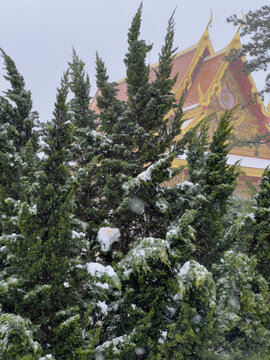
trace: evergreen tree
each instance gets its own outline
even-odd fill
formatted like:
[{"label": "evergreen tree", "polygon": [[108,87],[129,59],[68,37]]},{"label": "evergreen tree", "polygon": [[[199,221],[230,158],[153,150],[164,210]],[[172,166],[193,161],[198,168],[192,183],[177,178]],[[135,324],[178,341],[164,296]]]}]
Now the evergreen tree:
[{"label": "evergreen tree", "polygon": [[243,359],[269,359],[270,343],[269,339],[270,329],[269,288],[265,279],[260,275],[256,269],[256,256],[250,257],[242,253],[230,250],[225,253],[220,264],[214,266],[214,270],[217,286],[216,331],[220,338],[216,345],[214,355],[209,359],[226,359],[230,360]]},{"label": "evergreen tree", "polygon": [[269,215],[270,207],[270,170],[268,167],[262,176],[262,180],[260,184],[260,188],[255,198],[255,207],[253,224],[254,228],[253,236],[251,240],[248,245],[248,255],[256,255],[258,263],[257,268],[259,272],[263,275],[265,279],[269,280],[270,276],[270,222],[269,224],[270,219]]},{"label": "evergreen tree", "polygon": [[260,274],[268,281],[270,273],[270,263],[269,252],[270,248],[269,227],[269,211],[270,207],[269,196],[270,172],[268,167],[263,174],[259,189],[253,200],[253,206],[250,211],[237,219],[224,239],[226,243],[234,244],[234,249],[241,251],[250,256],[255,256],[257,260],[257,268]]},{"label": "evergreen tree", "polygon": [[[10,84],[11,88],[6,91],[3,96],[0,96],[0,209],[4,216],[12,217],[12,207],[7,208],[5,199],[12,198],[16,200],[21,200],[25,199],[26,194],[29,183],[29,177],[35,170],[35,166],[39,165],[34,153],[37,149],[38,134],[35,130],[38,114],[32,111],[32,104],[31,93],[25,89],[25,83],[23,78],[19,73],[13,60],[1,49],[0,49],[4,62],[6,73],[5,78]],[[6,217],[0,219],[0,234],[6,229]]]},{"label": "evergreen tree", "polygon": [[96,134],[95,130],[97,126],[95,122],[96,118],[95,112],[88,107],[91,101],[90,92],[90,82],[88,74],[85,73],[85,63],[80,59],[73,48],[72,60],[69,64],[70,70],[70,88],[73,94],[73,98],[70,100],[69,105],[72,116],[72,122],[75,127],[75,143],[73,144],[74,152],[73,158],[79,166],[84,166],[92,159],[94,138]]},{"label": "evergreen tree", "polygon": [[[33,323],[32,329],[35,339],[46,354],[52,354],[58,359],[82,359],[91,358],[98,333],[94,331],[91,316],[91,308],[97,302],[92,300],[99,297],[100,292],[104,299],[104,290],[96,291],[94,295],[91,291],[95,274],[91,277],[87,270],[87,266],[80,259],[82,248],[88,246],[83,232],[79,233],[78,229],[84,225],[73,218],[74,202],[72,179],[66,165],[67,151],[73,138],[72,133],[74,129],[69,120],[70,116],[66,102],[68,87],[66,74],[63,79],[61,87],[58,91],[53,120],[46,128],[44,137],[46,142],[44,149],[45,156],[41,168],[36,174],[36,180],[32,185],[32,194],[31,203],[19,205],[18,222],[19,233],[3,235],[0,239],[7,249],[8,255],[8,264],[1,274],[1,284],[0,299],[3,313],[24,317],[28,325],[28,319]],[[7,327],[4,336],[8,334],[11,323]]]},{"label": "evergreen tree", "polygon": [[6,73],[4,77],[10,84],[11,88],[4,92],[5,97],[1,97],[0,118],[0,123],[3,124],[7,123],[14,126],[18,134],[18,136],[15,142],[16,149],[18,152],[22,152],[27,142],[31,139],[34,145],[36,146],[36,136],[33,137],[33,128],[36,124],[38,113],[32,111],[32,103],[31,92],[26,90],[24,79],[18,71],[14,62],[2,49],[0,49],[4,62]]},{"label": "evergreen tree", "polygon": [[[76,216],[83,221],[93,222],[93,212],[90,205],[92,203],[95,196],[96,187],[93,183],[93,177],[91,169],[91,162],[96,154],[99,144],[98,139],[100,138],[96,130],[97,126],[96,120],[97,116],[93,110],[90,110],[89,105],[91,100],[90,93],[90,82],[89,77],[85,72],[85,64],[79,58],[74,49],[73,51],[72,58],[72,62],[69,63],[70,71],[70,88],[73,94],[73,98],[70,100],[69,105],[72,117],[72,122],[75,127],[73,143],[71,148],[72,156],[71,169],[76,177],[76,180],[78,184],[76,195],[76,211],[75,209]],[[91,229],[90,224],[88,229]]]},{"label": "evergreen tree", "polygon": [[227,212],[231,196],[237,184],[237,178],[239,174],[237,168],[237,164],[232,166],[227,165],[227,156],[230,148],[229,141],[232,129],[230,122],[232,111],[226,111],[221,117],[217,128],[210,143],[208,139],[208,120],[202,123],[200,127],[196,127],[191,131],[190,138],[187,148],[187,156],[189,181],[179,185],[176,189],[172,190],[173,197],[179,200],[174,211],[175,216],[179,212],[183,212],[185,208],[197,210],[192,224],[196,232],[196,247],[195,258],[209,269],[212,263],[216,262],[224,250],[223,245],[221,242],[223,230],[223,220]]},{"label": "evergreen tree", "polygon": [[[212,345],[213,328],[214,324],[213,311],[215,307],[215,286],[211,274],[204,266],[192,259],[195,248],[195,233],[192,224],[196,213],[183,210],[177,218],[171,219],[172,211],[168,200],[167,189],[161,185],[175,173],[169,169],[177,151],[183,152],[186,139],[175,144],[173,140],[180,130],[181,104],[175,105],[172,89],[175,79],[170,79],[173,50],[173,20],[170,18],[165,44],[161,51],[159,67],[154,82],[149,82],[149,69],[144,63],[147,47],[144,42],[138,40],[141,12],[141,6],[134,18],[128,35],[129,51],[125,59],[127,67],[127,102],[123,103],[116,98],[115,84],[100,83],[101,95],[98,99],[100,112],[101,125],[108,140],[104,146],[108,155],[101,158],[100,172],[107,176],[101,202],[106,205],[106,218],[113,228],[107,226],[99,229],[98,236],[101,251],[107,254],[106,260],[114,262],[122,285],[120,293],[116,295],[101,335],[101,344],[96,350],[108,359],[160,359],[175,358],[206,359]],[[172,131],[168,133],[166,115],[169,110],[176,110]],[[103,63],[98,57],[98,80],[108,80]],[[118,253],[111,250],[111,245],[122,251],[119,262]]]},{"label": "evergreen tree", "polygon": [[[155,220],[160,212],[160,204],[163,200],[163,190],[160,185],[176,173],[169,170],[177,148],[181,149],[181,146],[175,144],[174,139],[180,132],[181,118],[182,114],[181,105],[176,103],[173,93],[173,86],[176,79],[170,79],[174,51],[173,46],[173,17],[169,22],[165,43],[160,54],[159,65],[155,71],[155,79],[150,81],[150,68],[145,64],[147,52],[152,48],[146,45],[144,41],[139,39],[142,7],[140,6],[132,22],[128,35],[128,51],[125,57],[127,90],[127,102],[117,99],[117,89],[115,83],[109,83],[103,61],[97,56],[97,84],[101,93],[96,99],[100,112],[100,130],[105,138],[99,149],[97,169],[93,171],[96,175],[95,184],[99,184],[99,190],[96,203],[92,208],[97,209],[101,221],[106,221],[114,227],[122,229],[121,240],[115,247],[126,253],[134,238],[149,233],[151,227],[152,235],[165,236],[166,232],[166,224]],[[174,120],[170,132],[168,128],[168,120],[167,115],[170,110],[174,113]],[[153,169],[153,177],[149,176]],[[160,168],[155,172],[153,168]]]}]

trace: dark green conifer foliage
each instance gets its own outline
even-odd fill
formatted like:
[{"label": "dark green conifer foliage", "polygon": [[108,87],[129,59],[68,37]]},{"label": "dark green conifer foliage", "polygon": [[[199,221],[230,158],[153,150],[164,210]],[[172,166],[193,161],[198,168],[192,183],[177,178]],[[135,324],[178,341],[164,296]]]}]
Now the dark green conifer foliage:
[{"label": "dark green conifer foliage", "polygon": [[[196,261],[191,260],[195,249],[195,233],[192,226],[196,212],[183,211],[172,219],[171,205],[168,201],[167,189],[160,185],[175,174],[169,169],[177,152],[183,152],[185,139],[176,145],[173,140],[180,130],[181,106],[174,103],[172,89],[175,79],[170,79],[173,50],[173,18],[169,20],[168,30],[155,79],[149,83],[149,69],[141,60],[147,52],[146,44],[138,40],[141,12],[141,6],[134,18],[128,37],[129,45],[129,52],[126,56],[126,64],[132,68],[131,73],[127,67],[127,102],[123,103],[115,99],[115,87],[105,85],[113,100],[101,96],[98,100],[104,107],[99,118],[110,119],[109,114],[115,107],[124,109],[121,119],[113,118],[112,128],[122,129],[132,123],[133,132],[106,132],[109,139],[106,150],[115,149],[114,141],[122,136],[123,140],[120,144],[128,144],[132,140],[127,157],[121,162],[101,157],[102,170],[105,165],[108,174],[115,177],[119,175],[118,188],[114,188],[118,207],[107,214],[109,221],[120,229],[121,237],[114,247],[123,251],[119,262],[115,251],[111,253],[122,284],[121,293],[117,294],[117,298],[101,336],[102,344],[96,349],[108,359],[181,359],[188,358],[196,360],[202,358],[207,359],[214,338],[213,331],[214,322],[213,313],[215,306],[215,285],[210,272]],[[127,171],[122,173],[112,172],[108,165],[114,165],[118,172],[128,156],[132,165],[137,164],[137,169],[129,175]],[[170,110],[175,110],[175,119],[171,132],[168,132],[167,122],[164,118]],[[108,193],[103,193],[106,200],[113,188],[108,186]],[[123,155],[119,151],[118,160]],[[135,63],[138,58],[138,68]]]},{"label": "dark green conifer foliage", "polygon": [[74,153],[73,158],[78,164],[78,166],[87,164],[92,159],[94,138],[95,132],[93,132],[97,126],[95,122],[96,116],[95,112],[89,108],[91,100],[90,93],[90,82],[88,74],[86,74],[84,61],[81,61],[73,48],[72,58],[72,62],[69,62],[70,72],[70,88],[73,94],[73,98],[70,100],[69,105],[72,116],[72,122],[75,126]]},{"label": "dark green conifer foliage", "polygon": [[7,205],[6,199],[11,198],[15,200],[25,200],[30,183],[30,176],[35,171],[35,167],[38,166],[38,159],[34,153],[37,149],[38,145],[37,141],[38,135],[34,128],[37,123],[38,114],[32,111],[32,104],[31,93],[25,89],[25,83],[23,78],[19,73],[13,60],[0,48],[6,72],[5,79],[10,83],[10,89],[4,92],[4,96],[0,96],[0,211],[2,215],[0,219],[0,234],[11,228],[15,229],[14,225],[10,219],[14,216],[12,204]]},{"label": "dark green conifer foliage", "polygon": [[93,183],[92,164],[91,162],[96,154],[99,144],[97,140],[98,133],[96,131],[97,125],[96,120],[97,116],[94,111],[89,108],[91,100],[90,93],[90,82],[88,74],[86,74],[84,61],[80,60],[74,49],[73,51],[72,60],[69,64],[70,70],[70,88],[74,97],[70,100],[69,105],[72,117],[72,122],[75,127],[73,143],[71,149],[71,170],[76,177],[77,185],[77,189],[75,197],[76,205],[75,213],[78,218],[89,223],[89,233],[91,229],[90,223],[95,219],[95,213],[92,208],[93,200],[96,195],[96,187]]},{"label": "dark green conifer foliage", "polygon": [[32,111],[32,105],[31,92],[25,89],[25,83],[23,77],[19,73],[13,60],[0,48],[4,63],[7,75],[4,76],[6,80],[11,84],[11,88],[4,92],[5,98],[1,97],[0,119],[0,123],[8,123],[14,126],[17,131],[19,136],[15,143],[16,149],[18,152],[22,151],[27,142],[32,136],[33,130],[38,114]]},{"label": "dark green conifer foliage", "polygon": [[[122,250],[127,251],[129,245],[131,233],[135,236],[144,236],[147,231],[147,226],[151,224],[152,232],[155,227],[151,221],[156,219],[160,210],[156,204],[163,191],[160,185],[172,175],[168,170],[174,157],[177,146],[173,141],[176,135],[180,133],[181,118],[182,114],[181,104],[176,104],[172,90],[176,79],[170,79],[174,51],[173,46],[174,25],[173,17],[170,18],[165,42],[160,54],[159,65],[154,71],[154,80],[150,81],[150,69],[146,62],[146,56],[151,47],[146,45],[144,41],[139,39],[142,7],[140,6],[132,22],[128,35],[128,51],[124,60],[126,65],[127,101],[123,102],[117,99],[117,89],[115,83],[109,83],[103,61],[97,56],[97,83],[100,93],[96,100],[100,111],[100,128],[106,139],[100,147],[100,163],[99,176],[102,191],[98,195],[101,218],[122,229],[123,233],[121,244]],[[139,182],[140,175],[150,166],[156,167],[153,178]],[[168,119],[166,115],[171,111],[174,116],[171,129],[168,131]],[[163,233],[166,226],[159,223],[156,229],[156,234]],[[141,204],[142,210],[132,211],[134,201]],[[148,172],[152,172],[152,167]]]},{"label": "dark green conifer foliage", "polygon": [[217,320],[215,326],[217,334],[219,338],[215,346],[215,351],[209,359],[226,359],[230,360],[247,359],[268,359],[270,348],[269,332],[270,320],[269,295],[269,288],[267,282],[258,272],[256,268],[256,256],[249,256],[240,252],[230,250],[225,253],[221,263],[213,266],[217,288],[217,306],[215,316]]},{"label": "dark green conifer foliage", "polygon": [[26,360],[38,360],[42,354],[42,350],[40,346],[37,342],[33,340],[33,328],[31,322],[27,319],[25,319],[17,315],[11,314],[2,314],[0,317],[0,359],[11,360],[17,359]]},{"label": "dark green conifer foliage", "polygon": [[68,151],[72,139],[73,127],[69,120],[70,116],[66,100],[68,91],[67,74],[65,74],[57,94],[53,121],[46,127],[44,139],[46,143],[44,150],[46,157],[43,161],[41,168],[36,174],[36,180],[32,185],[32,198],[31,204],[24,203],[20,209],[18,221],[19,234],[7,235],[4,239],[10,254],[9,265],[5,271],[6,292],[1,294],[1,301],[3,309],[7,314],[11,312],[30,319],[36,328],[34,338],[39,342],[46,353],[52,353],[56,358],[71,359],[85,359],[92,354],[95,334],[89,332],[90,317],[86,310],[90,304],[90,296],[86,302],[82,292],[88,291],[83,284],[89,280],[86,269],[77,268],[81,248],[85,246],[83,236],[74,235],[72,231],[75,225],[72,216],[74,209],[74,193],[71,176],[66,166]]},{"label": "dark green conifer foliage", "polygon": [[230,198],[237,184],[237,178],[239,174],[237,168],[237,164],[232,166],[227,165],[227,157],[229,150],[229,140],[232,129],[230,122],[232,111],[226,111],[221,117],[217,128],[209,145],[208,142],[208,128],[206,123],[200,129],[199,134],[194,131],[194,135],[189,144],[187,158],[189,176],[194,185],[191,191],[192,195],[195,199],[190,203],[192,208],[196,209],[196,214],[193,225],[196,231],[196,243],[197,247],[196,254],[196,259],[201,263],[208,267],[217,260],[221,253],[222,249],[220,241],[222,236],[223,226],[223,218],[226,214]]},{"label": "dark green conifer foliage", "polygon": [[96,349],[104,354],[106,359],[138,359],[140,354],[142,359],[207,359],[215,342],[214,326],[215,292],[215,286],[211,273],[207,271],[205,267],[193,260],[189,261],[191,252],[194,251],[194,231],[190,224],[193,220],[194,212],[187,212],[175,226],[170,226],[164,240],[151,237],[139,238],[125,257],[118,263],[117,268],[122,284],[122,293],[108,319],[106,333],[111,339]]},{"label": "dark green conifer foliage", "polygon": [[270,280],[270,170],[268,167],[264,172],[258,193],[255,197],[254,219],[251,219],[253,226],[254,231],[253,231],[252,235],[247,233],[248,240],[247,245],[248,254],[256,256],[258,262],[257,267],[258,271],[263,275],[266,280]]}]

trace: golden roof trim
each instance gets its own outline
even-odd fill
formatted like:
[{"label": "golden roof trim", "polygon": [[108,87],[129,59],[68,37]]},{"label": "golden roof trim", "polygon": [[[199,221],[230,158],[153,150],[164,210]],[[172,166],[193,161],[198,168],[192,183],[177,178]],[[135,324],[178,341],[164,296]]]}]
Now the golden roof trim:
[{"label": "golden roof trim", "polygon": [[[264,169],[254,168],[245,167],[239,166],[243,173],[244,172],[247,176],[252,177],[254,177],[261,178],[264,171]],[[187,160],[183,159],[179,159],[175,158],[172,163],[172,168],[177,168],[181,166],[183,166],[187,167]]]}]

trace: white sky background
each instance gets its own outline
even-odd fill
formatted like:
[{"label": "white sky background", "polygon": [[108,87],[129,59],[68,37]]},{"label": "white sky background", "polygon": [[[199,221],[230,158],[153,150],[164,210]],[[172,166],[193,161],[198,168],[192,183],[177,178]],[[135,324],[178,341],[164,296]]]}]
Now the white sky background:
[{"label": "white sky background", "polygon": [[[45,121],[51,119],[56,93],[56,88],[60,83],[61,76],[71,58],[72,45],[80,57],[86,64],[86,69],[90,76],[93,97],[96,89],[95,80],[95,56],[96,50],[106,63],[110,80],[115,81],[125,76],[125,70],[123,59],[127,49],[127,33],[132,19],[140,3],[140,0],[0,0],[0,45],[15,61],[18,68],[25,79],[27,87],[33,94],[34,107],[40,114],[40,120]],[[162,45],[166,32],[167,20],[177,5],[175,16],[175,44],[179,51],[195,44],[201,37],[210,18],[210,7],[213,11],[213,21],[210,30],[210,36],[215,52],[226,46],[234,36],[236,29],[233,25],[226,22],[226,18],[235,13],[241,17],[241,9],[246,13],[250,10],[257,9],[268,2],[265,0],[143,0],[143,20],[141,37],[154,45],[148,60],[152,63],[158,62],[158,53]],[[259,91],[264,87],[264,73],[253,75]],[[6,84],[2,77],[3,64],[1,60],[0,73],[0,91],[5,90]]]}]

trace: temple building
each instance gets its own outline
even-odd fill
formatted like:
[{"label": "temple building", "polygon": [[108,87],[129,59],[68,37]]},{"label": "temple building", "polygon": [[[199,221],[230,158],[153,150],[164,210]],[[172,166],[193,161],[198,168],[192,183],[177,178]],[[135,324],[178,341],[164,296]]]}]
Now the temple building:
[{"label": "temple building", "polygon": [[[240,41],[239,28],[231,42],[222,50],[215,52],[211,43],[208,30],[212,20],[212,15],[203,35],[197,44],[176,54],[173,63],[172,77],[178,74],[174,89],[177,101],[184,94],[184,122],[182,126],[182,135],[206,117],[213,113],[209,131],[213,133],[224,110],[230,109],[239,104],[234,113],[232,121],[233,125],[233,130],[235,137],[247,140],[251,139],[257,134],[266,134],[270,129],[270,103],[266,109],[260,97],[256,95],[257,91],[252,75],[244,75],[241,71],[244,58],[230,63],[223,58],[230,53],[232,49],[237,49],[241,47]],[[228,156],[228,164],[232,164],[239,160],[242,172],[239,178],[239,184],[237,191],[243,194],[247,188],[246,183],[247,178],[256,188],[260,181],[263,171],[270,163],[270,143],[264,143],[257,148],[253,146],[233,147]],[[118,82],[118,98],[126,101],[126,83],[123,79]],[[184,156],[174,159],[173,167],[186,164]],[[182,173],[171,181],[171,185],[182,182],[186,175]],[[158,64],[151,65],[150,78],[154,77],[154,69]],[[96,108],[96,99],[94,98],[90,108]]]}]

